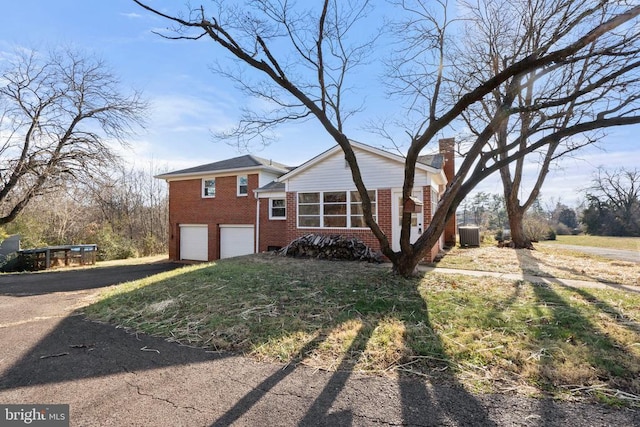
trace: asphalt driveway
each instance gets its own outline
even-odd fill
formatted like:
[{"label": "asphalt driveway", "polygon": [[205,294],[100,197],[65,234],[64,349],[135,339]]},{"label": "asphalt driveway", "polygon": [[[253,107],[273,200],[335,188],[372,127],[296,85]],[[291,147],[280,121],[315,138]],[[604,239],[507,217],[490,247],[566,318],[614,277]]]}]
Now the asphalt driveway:
[{"label": "asphalt driveway", "polygon": [[397,378],[363,375],[346,370],[337,372],[319,371],[301,366],[259,363],[240,356],[196,349],[104,324],[86,321],[76,310],[92,302],[101,287],[178,266],[166,263],[160,265],[84,270],[0,277],[0,404],[69,403],[71,426],[247,426],[340,425],[489,426],[640,425],[640,413],[629,409],[618,409],[594,404],[561,402],[507,395],[476,395],[455,384],[437,384],[425,379],[401,375]]},{"label": "asphalt driveway", "polygon": [[37,295],[55,292],[67,292],[101,288],[143,278],[149,276],[174,269],[183,265],[182,264],[167,262],[156,262],[158,263],[87,268],[62,270],[57,270],[29,273],[0,274],[0,295]]}]

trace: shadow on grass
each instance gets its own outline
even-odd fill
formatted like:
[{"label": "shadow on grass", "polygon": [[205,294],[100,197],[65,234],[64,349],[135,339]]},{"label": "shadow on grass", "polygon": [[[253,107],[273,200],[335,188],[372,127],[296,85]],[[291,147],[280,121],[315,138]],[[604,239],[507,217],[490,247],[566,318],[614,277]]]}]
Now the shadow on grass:
[{"label": "shadow on grass", "polygon": [[[286,361],[297,363],[306,358],[323,357],[322,353],[327,344],[342,348],[341,353],[332,356],[341,360],[300,421],[298,425],[352,425],[361,414],[354,414],[354,408],[344,408],[344,402],[338,402],[342,394],[351,395],[347,385],[354,372],[366,368],[366,362],[376,358],[391,359],[401,364],[405,361],[422,361],[421,370],[432,368],[444,385],[424,380],[403,371],[397,376],[403,425],[441,425],[447,420],[455,420],[457,424],[494,425],[482,404],[459,384],[453,375],[441,372],[450,364],[437,335],[433,332],[426,303],[418,291],[419,280],[406,280],[393,276],[389,271],[371,266],[362,270],[346,268],[346,276],[341,271],[344,264],[328,262],[286,261],[299,273],[289,271],[285,280],[285,295],[279,294],[282,288],[273,282],[269,287],[272,300],[286,301],[279,309],[285,311],[289,305],[290,321],[280,321],[276,333],[269,333],[253,346],[259,348],[274,340],[278,341],[303,332],[316,336]],[[264,380],[211,425],[216,426],[228,425],[238,420],[297,368],[289,365]],[[420,348],[411,347],[410,325],[417,325],[429,333],[431,340]],[[379,354],[396,344],[398,337],[407,354]],[[310,301],[312,305],[306,306],[304,301]],[[264,306],[253,301],[254,306]],[[280,265],[280,273],[286,266]]]},{"label": "shadow on grass", "polygon": [[[435,307],[429,307],[427,293],[419,279],[407,280],[393,276],[387,269],[368,265],[253,257],[222,262],[214,266],[188,268],[169,279],[150,281],[136,288],[129,286],[85,310],[93,318],[163,337],[173,337],[191,345],[249,353],[259,358],[289,363],[284,368],[268,374],[213,422],[214,427],[238,422],[286,380],[297,381],[286,385],[301,390],[298,401],[307,399],[310,404],[301,410],[300,425],[345,425],[364,423],[351,380],[354,371],[398,370],[397,388],[401,420],[394,420],[395,424],[418,425],[496,425],[485,405],[461,385],[456,376],[455,367],[432,318]],[[9,369],[0,380],[0,389],[51,383],[209,361],[224,358],[227,353],[217,355],[179,346],[148,335],[133,336],[111,326],[84,321],[76,316],[65,319]],[[294,375],[303,359],[306,365],[318,360],[337,362],[332,366],[318,364],[319,368],[333,368],[317,392]],[[489,311],[496,318],[500,310],[519,301],[521,289],[516,285],[512,295]],[[561,411],[548,401],[545,407],[550,420]],[[460,315],[453,313],[438,317],[438,326]],[[144,348],[159,349],[160,353],[139,351]],[[41,358],[63,353],[70,353],[61,357]],[[376,399],[375,395],[367,393],[367,398]],[[375,402],[369,406],[377,410]]]},{"label": "shadow on grass", "polygon": [[[530,324],[530,344],[533,356],[539,360],[538,385],[541,389],[551,392],[557,389],[591,391],[602,397],[598,390],[619,391],[636,396],[640,395],[640,384],[637,380],[640,374],[640,359],[620,341],[616,338],[616,331],[611,327],[597,323],[598,313],[605,315],[618,326],[627,330],[636,343],[639,339],[637,326],[630,323],[622,323],[624,316],[607,303],[600,301],[584,289],[568,287],[558,280],[548,279],[553,285],[532,285],[533,294],[537,302],[536,311],[537,316]],[[573,301],[554,289],[554,286],[582,297]]]}]

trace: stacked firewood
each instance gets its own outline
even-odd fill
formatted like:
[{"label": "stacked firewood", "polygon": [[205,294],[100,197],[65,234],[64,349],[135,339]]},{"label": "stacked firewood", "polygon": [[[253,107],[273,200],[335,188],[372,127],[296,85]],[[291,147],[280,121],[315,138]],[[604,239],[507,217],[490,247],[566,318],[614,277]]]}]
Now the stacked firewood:
[{"label": "stacked firewood", "polygon": [[379,252],[374,250],[367,246],[361,241],[355,238],[338,235],[326,235],[308,234],[294,240],[285,247],[279,250],[277,253],[284,256],[338,260],[364,261],[377,263],[382,262],[382,256]]}]

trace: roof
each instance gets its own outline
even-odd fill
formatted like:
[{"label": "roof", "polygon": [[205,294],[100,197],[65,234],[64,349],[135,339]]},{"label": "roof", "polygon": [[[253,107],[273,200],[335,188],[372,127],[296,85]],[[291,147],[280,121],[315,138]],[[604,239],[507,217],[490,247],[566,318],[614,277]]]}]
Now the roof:
[{"label": "roof", "polygon": [[284,182],[273,181],[255,190],[258,192],[266,192],[285,191],[286,187]]},{"label": "roof", "polygon": [[418,156],[418,162],[436,169],[441,169],[444,164],[444,154],[433,154],[431,155],[426,155]]},{"label": "roof", "polygon": [[287,173],[291,168],[280,163],[265,159],[252,155],[245,155],[233,158],[180,170],[157,175],[156,178],[166,179],[182,177],[184,176],[201,175],[211,173],[219,173],[237,170],[262,169],[268,169],[276,172]]}]

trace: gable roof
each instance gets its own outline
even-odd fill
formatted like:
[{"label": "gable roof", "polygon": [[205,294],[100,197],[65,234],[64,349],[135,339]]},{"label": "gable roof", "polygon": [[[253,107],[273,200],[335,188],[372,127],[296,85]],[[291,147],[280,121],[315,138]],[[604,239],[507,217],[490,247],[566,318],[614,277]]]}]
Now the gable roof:
[{"label": "gable roof", "polygon": [[264,169],[282,174],[286,173],[292,169],[288,166],[252,155],[244,155],[242,156],[180,170],[157,175],[156,178],[163,179],[168,179],[210,174],[216,174],[228,172],[234,172],[246,170]]},{"label": "gable roof", "polygon": [[436,169],[442,169],[444,162],[444,155],[439,153],[438,154],[426,155],[418,156],[418,162],[426,165]]},{"label": "gable roof", "polygon": [[[290,178],[316,165],[337,152],[343,151],[339,145],[336,145],[278,178],[280,182]],[[419,156],[416,165],[416,169],[437,174],[441,173],[444,162],[444,158],[442,154]],[[365,144],[356,141],[350,140],[352,147],[404,164],[405,158],[402,156]]]}]

